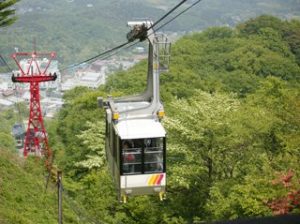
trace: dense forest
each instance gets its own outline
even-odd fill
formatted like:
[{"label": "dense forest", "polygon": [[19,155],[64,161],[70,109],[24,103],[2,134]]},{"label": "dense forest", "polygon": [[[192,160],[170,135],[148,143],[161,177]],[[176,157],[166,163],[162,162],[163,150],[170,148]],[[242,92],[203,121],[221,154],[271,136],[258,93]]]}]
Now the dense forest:
[{"label": "dense forest", "polygon": [[[168,199],[162,203],[155,197],[139,197],[130,199],[127,205],[118,204],[110,178],[107,173],[103,149],[103,114],[96,107],[96,96],[133,94],[142,91],[145,85],[146,61],[128,71],[113,75],[106,86],[94,91],[83,88],[77,88],[65,95],[66,105],[59,115],[56,124],[52,124],[53,133],[57,133],[53,139],[53,148],[64,149],[57,151],[57,162],[64,170],[76,200],[87,206],[90,215],[109,223],[146,223],[181,223],[205,220],[231,219],[244,217],[272,215],[272,209],[269,205],[274,200],[286,196],[289,190],[279,184],[275,186],[274,181],[289,172],[293,173],[293,184],[297,187],[299,176],[300,110],[299,79],[300,69],[299,64],[300,22],[296,21],[286,22],[271,16],[263,16],[239,25],[234,29],[226,28],[211,28],[201,33],[192,34],[181,39],[173,46],[171,68],[170,72],[161,75],[161,89],[163,101],[166,107],[167,117],[164,122],[168,130]],[[288,212],[299,210],[298,204]]]},{"label": "dense forest", "polygon": [[[66,223],[175,223],[201,223],[209,221],[265,216],[300,212],[299,198],[300,158],[300,20],[285,21],[271,16],[262,16],[239,24],[235,28],[221,27],[209,28],[202,32],[184,36],[172,46],[171,70],[161,75],[161,94],[167,115],[163,122],[168,132],[167,161],[167,199],[161,203],[157,196],[144,196],[129,198],[128,204],[119,204],[112,180],[109,174],[104,151],[104,114],[97,106],[97,97],[110,95],[117,96],[138,93],[142,91],[146,85],[146,60],[128,71],[120,72],[111,76],[106,85],[94,91],[83,87],[75,88],[64,95],[65,105],[54,120],[48,123],[51,147],[55,150],[55,167],[63,170],[64,191],[67,196],[66,202],[72,201],[75,206],[66,205]],[[45,207],[49,214],[43,215],[46,211],[25,208],[28,219],[20,220],[19,214],[7,215],[7,207],[0,206],[0,219],[10,220],[6,223],[34,223],[38,220],[43,219],[38,223],[51,223],[54,215],[53,189],[36,200],[44,200],[50,208]],[[2,186],[4,181],[0,178],[0,198],[6,197]],[[9,138],[1,148],[12,148]],[[25,196],[20,194],[18,199],[25,206]],[[39,204],[31,198],[33,207],[38,208]],[[13,203],[15,197],[4,199],[9,203]],[[32,160],[24,164],[35,170],[32,166]],[[9,172],[11,165],[3,167]],[[24,185],[29,181],[24,179]]]}]

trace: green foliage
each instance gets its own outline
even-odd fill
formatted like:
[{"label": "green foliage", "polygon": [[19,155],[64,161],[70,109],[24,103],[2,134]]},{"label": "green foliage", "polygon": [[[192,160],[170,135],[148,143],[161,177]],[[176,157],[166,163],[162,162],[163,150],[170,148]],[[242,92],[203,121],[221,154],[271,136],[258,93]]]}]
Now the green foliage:
[{"label": "green foliage", "polygon": [[138,64],[133,68],[132,68],[125,72],[126,71],[119,72],[113,75],[113,79],[109,77],[107,82],[105,86],[105,91],[109,93],[109,94],[114,93],[121,91],[125,94],[131,94],[144,91],[146,87],[146,80],[147,74],[146,76],[147,71],[146,68],[147,66],[145,61],[142,61],[142,62]]},{"label": "green foliage", "polygon": [[238,28],[240,30],[241,34],[249,35],[254,34],[258,34],[262,28],[271,28],[280,32],[282,32],[283,31],[284,23],[282,20],[273,16],[267,15],[263,15],[257,18],[251,19],[248,21],[239,25]]},{"label": "green foliage", "polygon": [[[185,223],[200,222],[204,220],[231,219],[245,217],[270,215],[271,211],[266,204],[268,200],[278,197],[282,194],[280,189],[272,187],[270,183],[276,172],[288,169],[298,170],[299,156],[299,75],[299,68],[294,54],[283,34],[285,25],[290,23],[271,17],[261,17],[253,21],[254,25],[240,25],[238,29],[222,28],[211,28],[201,33],[193,34],[180,39],[173,47],[172,54],[171,71],[161,75],[162,96],[168,115],[164,122],[168,130],[168,154],[167,158],[168,176],[168,191],[167,200],[162,204],[152,197],[144,197],[130,198],[127,205],[118,205],[112,182],[101,162],[103,155],[100,150],[102,143],[97,141],[103,131],[103,124],[95,121],[103,119],[103,115],[96,111],[96,96],[105,96],[102,90],[114,95],[124,95],[142,92],[146,84],[146,63],[143,62],[126,72],[120,72],[110,77],[106,86],[95,92],[82,88],[78,88],[66,94],[65,98],[67,103],[59,115],[58,128],[65,149],[60,154],[58,161],[69,177],[67,186],[76,201],[83,205],[89,216],[101,218],[109,223],[139,223],[141,219],[145,223]],[[96,164],[102,167],[88,170],[86,164],[99,155]]]},{"label": "green foliage", "polygon": [[[43,171],[44,167],[42,162],[37,160],[34,158],[29,158],[25,161],[7,150],[0,148],[0,201],[1,199],[0,208],[0,221],[4,224],[16,223],[25,224],[44,223],[46,224],[51,223],[55,223],[57,219],[56,194],[55,184],[50,183],[48,190],[45,193],[45,177]],[[65,219],[66,223],[76,223],[76,217],[67,204],[64,204],[64,210],[66,214]]]},{"label": "green foliage", "polygon": [[297,61],[298,65],[300,65],[300,23],[298,20],[294,20],[290,22],[290,24],[289,28],[284,34],[284,38],[288,43],[290,47],[292,52],[295,54]]},{"label": "green foliage", "polygon": [[12,128],[15,123],[18,122],[19,122],[17,116],[12,109],[7,109],[0,112],[0,148],[11,149],[9,150],[15,151],[15,140],[11,133]]},{"label": "green foliage", "polygon": [[11,134],[9,133],[2,133],[1,131],[0,136],[0,148],[4,148],[12,150],[14,150],[15,146],[15,142],[13,141],[15,141]]},{"label": "green foliage", "polygon": [[83,145],[90,151],[86,156],[86,160],[81,161],[76,163],[75,165],[79,167],[90,169],[95,168],[100,168],[104,166],[105,162],[105,151],[104,147],[105,143],[104,138],[105,140],[105,130],[104,126],[105,126],[104,122],[98,122],[100,121],[93,123],[87,122],[88,129],[84,131],[79,135],[76,136],[81,140]]},{"label": "green foliage", "polygon": [[[300,97],[299,68],[297,51],[299,38],[297,34],[298,21],[284,21],[268,16],[262,16],[239,25],[237,29],[225,28],[213,28],[183,37],[173,45],[171,71],[161,74],[161,93],[167,115],[164,124],[168,131],[167,152],[167,172],[168,184],[166,201],[160,203],[157,196],[144,196],[132,198],[125,205],[118,202],[114,186],[104,159],[104,113],[97,108],[97,96],[105,97],[109,94],[116,96],[139,93],[146,87],[146,72],[147,66],[145,60],[127,72],[121,71],[109,77],[107,84],[95,91],[82,87],[75,88],[64,95],[65,104],[54,121],[49,124],[50,143],[55,150],[56,164],[64,173],[64,182],[66,206],[76,211],[77,223],[92,223],[100,220],[105,223],[199,223],[206,221],[270,215],[271,211],[267,202],[281,198],[286,192],[271,183],[278,172],[292,170],[299,176],[300,150]],[[15,118],[12,112],[4,112],[1,116],[0,130],[7,130],[6,125]],[[2,215],[0,208],[0,219],[22,223],[30,223],[25,216]],[[67,218],[66,223],[74,223],[74,212],[67,208],[66,214]],[[8,195],[6,200],[11,202],[12,196]]]},{"label": "green foliage", "polygon": [[216,182],[210,191],[210,200],[206,208],[210,212],[212,219],[218,220],[221,219],[235,219],[243,217],[264,216],[271,215],[271,211],[266,205],[268,199],[272,198],[275,193],[275,189],[273,189],[269,179],[270,177],[265,173],[254,175],[248,175],[241,181],[237,183],[230,181]]},{"label": "green foliage", "polygon": [[15,15],[15,10],[10,8],[13,5],[19,1],[20,0],[5,0],[0,2],[0,27],[7,26],[8,26],[15,22],[17,18]]},{"label": "green foliage", "polygon": [[[10,27],[1,31],[0,40],[1,53],[7,57],[13,52],[15,47],[18,47],[20,51],[31,51],[33,38],[36,38],[37,44],[37,50],[44,51],[53,51],[57,52],[58,60],[63,67],[89,58],[108,48],[115,46],[122,42],[126,41],[126,35],[119,35],[125,33],[129,30],[125,26],[124,21],[132,20],[134,18],[141,18],[147,15],[152,15],[153,19],[163,14],[162,10],[154,8],[153,6],[134,0],[119,3],[103,0],[94,2],[78,1],[70,1],[52,0],[51,2],[36,0],[23,0],[18,5],[17,11],[20,18],[17,22]],[[15,66],[12,61],[7,60],[11,67]],[[92,7],[87,6],[92,3]],[[13,2],[14,0],[8,1]]]},{"label": "green foliage", "polygon": [[[169,130],[171,141],[176,141],[179,146],[169,146],[170,154],[182,162],[175,163],[175,167],[170,168],[171,175],[176,176],[171,178],[170,184],[185,189],[202,198],[202,204],[198,201],[200,208],[204,207],[207,213],[198,214],[197,210],[187,216],[193,215],[201,218],[210,217],[214,219],[233,219],[242,217],[270,215],[270,211],[265,203],[272,198],[281,195],[280,190],[272,188],[270,181],[276,171],[289,169],[297,170],[297,164],[299,152],[299,147],[289,149],[286,142],[293,141],[290,137],[290,131],[300,137],[298,122],[285,117],[294,117],[294,115],[289,115],[298,104],[299,90],[296,94],[287,87],[286,83],[276,78],[268,78],[255,93],[249,95],[245,101],[240,102],[235,97],[217,93],[211,94],[200,92],[187,100],[176,100],[171,103],[169,110],[171,118],[167,118],[165,123]],[[203,191],[210,191],[210,197],[200,196]],[[198,181],[202,181],[200,189],[194,189]],[[180,214],[185,214],[183,209]],[[193,211],[190,207],[189,212]],[[189,194],[185,192],[185,196]]]},{"label": "green foliage", "polygon": [[[281,21],[281,20],[275,17],[265,15],[248,21],[238,26],[239,31],[243,35],[251,35],[266,34],[266,31],[268,31],[268,38],[274,39],[270,35],[270,33],[277,33],[276,35],[281,37],[287,43],[290,48],[291,52],[295,55],[298,65],[300,64],[300,50],[299,52],[300,46],[299,38],[300,32],[300,22],[297,20],[293,20],[289,22],[285,21]],[[274,45],[271,47],[277,47]]]},{"label": "green foliage", "polygon": [[231,28],[223,27],[218,27],[214,28],[209,28],[204,31],[203,34],[206,40],[207,39],[213,40],[216,39],[221,39],[230,38],[234,36],[233,30]]},{"label": "green foliage", "polygon": [[[82,161],[83,156],[85,159],[87,155],[89,155],[91,148],[87,147],[87,142],[83,142],[81,138],[76,136],[84,135],[84,131],[90,129],[90,124],[93,122],[103,119],[103,115],[97,107],[97,97],[105,95],[101,92],[97,92],[90,90],[86,88],[76,88],[64,96],[66,104],[59,113],[58,120],[55,125],[52,129],[56,129],[57,133],[60,135],[58,140],[59,144],[63,144],[66,149],[62,152],[57,152],[57,156],[63,158],[60,161],[60,165],[66,170],[73,170],[72,172],[80,176],[84,170],[76,168],[75,164]],[[99,137],[96,130],[94,138]],[[103,127],[99,127],[98,131],[102,130]],[[87,124],[87,120],[88,121],[92,122]],[[103,125],[102,123],[98,123],[99,125]],[[101,152],[99,150],[96,154]]]},{"label": "green foliage", "polygon": [[[9,60],[9,55],[13,52],[15,47],[18,47],[20,51],[31,51],[33,38],[36,38],[37,44],[37,49],[43,51],[56,51],[62,67],[82,61],[118,44],[126,40],[124,33],[129,30],[123,25],[127,21],[147,17],[154,21],[160,18],[165,12],[165,10],[170,9],[178,3],[177,1],[158,1],[148,0],[143,2],[136,0],[118,1],[120,2],[102,0],[91,2],[87,2],[83,0],[72,1],[68,0],[61,1],[61,0],[44,1],[36,0],[22,0],[16,6],[19,18],[13,25],[1,30],[0,41],[1,54],[5,57],[11,67],[15,66],[12,60]],[[227,0],[226,4],[221,0],[215,0],[201,3],[183,16],[164,27],[164,30],[176,32],[185,32],[202,30],[212,26],[219,26],[223,24],[234,26],[237,22],[246,20],[262,13],[267,13],[275,15],[286,15],[299,16],[299,9],[297,0],[274,0],[271,2],[268,0],[257,0],[247,1]],[[7,0],[4,2],[13,2],[16,0]]]}]

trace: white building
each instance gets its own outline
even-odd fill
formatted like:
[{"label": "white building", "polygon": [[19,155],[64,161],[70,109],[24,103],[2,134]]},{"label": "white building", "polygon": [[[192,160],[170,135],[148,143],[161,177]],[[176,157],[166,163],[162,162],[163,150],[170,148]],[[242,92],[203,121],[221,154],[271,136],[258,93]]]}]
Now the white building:
[{"label": "white building", "polygon": [[44,114],[45,117],[49,118],[53,118],[54,116],[60,109],[63,105],[64,103],[62,99],[58,98],[43,98],[45,99],[41,100],[42,108],[43,108],[42,110]]},{"label": "white building", "polygon": [[101,85],[104,84],[105,84],[105,74],[101,69],[101,72],[83,72],[79,74],[78,75],[79,79],[81,84],[90,88],[96,88]]},{"label": "white building", "polygon": [[8,82],[5,82],[0,80],[0,91],[3,91],[8,89],[9,87]]},{"label": "white building", "polygon": [[103,67],[100,72],[90,72],[92,71],[77,72],[74,77],[71,78],[67,80],[61,84],[61,89],[62,91],[66,91],[76,87],[79,86],[85,86],[89,88],[93,88],[93,89],[97,88],[101,85],[105,84],[106,78],[105,71],[104,67]]},{"label": "white building", "polygon": [[14,103],[8,100],[2,99],[0,97],[0,110],[3,109],[10,107],[14,105]]}]

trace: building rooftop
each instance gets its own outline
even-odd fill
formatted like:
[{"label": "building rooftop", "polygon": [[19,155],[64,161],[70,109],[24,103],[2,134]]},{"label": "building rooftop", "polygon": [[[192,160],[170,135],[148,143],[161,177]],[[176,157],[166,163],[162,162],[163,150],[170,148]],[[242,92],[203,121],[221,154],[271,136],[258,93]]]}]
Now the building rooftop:
[{"label": "building rooftop", "polygon": [[0,105],[8,107],[8,106],[12,106],[14,103],[10,101],[3,99],[0,98]]},{"label": "building rooftop", "polygon": [[84,72],[84,74],[83,72],[80,80],[85,81],[95,82],[99,80],[102,76],[104,74],[93,72]]},{"label": "building rooftop", "polygon": [[119,121],[116,125],[116,129],[121,139],[133,139],[152,138],[165,137],[166,133],[165,129],[164,128],[160,122],[152,119],[137,119],[133,120],[124,120]]},{"label": "building rooftop", "polygon": [[121,102],[115,103],[116,109],[118,112],[122,112],[134,109],[137,109],[146,107],[150,105],[150,103],[146,101],[143,101],[139,102]]}]

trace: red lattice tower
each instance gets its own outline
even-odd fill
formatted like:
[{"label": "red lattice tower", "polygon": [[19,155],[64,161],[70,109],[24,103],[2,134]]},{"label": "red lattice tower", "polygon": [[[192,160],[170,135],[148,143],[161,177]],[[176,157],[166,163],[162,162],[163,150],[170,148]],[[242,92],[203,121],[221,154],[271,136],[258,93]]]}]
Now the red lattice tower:
[{"label": "red lattice tower", "polygon": [[[27,129],[25,137],[24,146],[24,157],[27,157],[29,153],[38,156],[45,156],[48,164],[52,155],[51,149],[49,147],[47,134],[44,125],[42,112],[40,102],[40,94],[39,83],[51,81],[55,81],[57,77],[56,73],[52,74],[47,72],[51,62],[56,56],[55,52],[45,53],[39,53],[35,52],[19,52],[15,53],[11,56],[15,61],[19,69],[20,74],[13,74],[12,79],[13,82],[28,83],[30,84],[30,111]],[[22,59],[26,59],[27,63],[22,67],[20,63]],[[41,69],[42,60],[44,64],[44,69]]]}]

